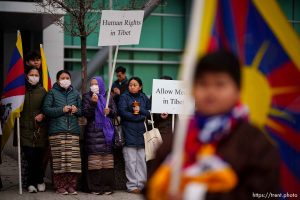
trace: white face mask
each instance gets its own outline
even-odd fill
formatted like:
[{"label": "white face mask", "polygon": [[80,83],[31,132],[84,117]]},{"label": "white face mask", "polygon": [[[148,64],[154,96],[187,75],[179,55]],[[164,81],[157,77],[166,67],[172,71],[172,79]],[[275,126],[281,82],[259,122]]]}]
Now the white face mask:
[{"label": "white face mask", "polygon": [[68,89],[71,84],[71,80],[63,79],[65,80],[60,80],[59,82],[60,86],[66,89]]},{"label": "white face mask", "polygon": [[99,94],[99,89],[98,85],[92,85],[90,88],[90,90],[94,93]]},{"label": "white face mask", "polygon": [[32,85],[36,85],[39,81],[39,77],[35,76],[28,76],[28,82]]}]

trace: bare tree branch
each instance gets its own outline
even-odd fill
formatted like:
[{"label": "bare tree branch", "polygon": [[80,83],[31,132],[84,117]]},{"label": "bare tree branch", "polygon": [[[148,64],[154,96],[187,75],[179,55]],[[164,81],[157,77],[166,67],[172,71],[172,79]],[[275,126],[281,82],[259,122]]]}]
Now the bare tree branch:
[{"label": "bare tree branch", "polygon": [[[96,0],[44,0],[36,2],[40,7],[44,8],[44,11],[52,16],[55,21],[55,23],[61,27],[68,33],[72,36],[80,37],[81,45],[81,63],[82,69],[81,73],[82,87],[82,93],[85,93],[86,88],[87,76],[87,37],[99,26],[100,22],[100,11],[102,6],[102,10],[106,5],[102,5],[100,0],[98,5],[95,4]],[[125,9],[139,9],[144,8],[146,17],[149,13],[145,12],[151,12],[155,7],[161,3],[161,0],[148,0],[146,3],[146,0],[130,0],[128,5]],[[65,11],[66,13],[65,18],[55,12],[57,9]],[[115,3],[119,0],[114,0]]]}]

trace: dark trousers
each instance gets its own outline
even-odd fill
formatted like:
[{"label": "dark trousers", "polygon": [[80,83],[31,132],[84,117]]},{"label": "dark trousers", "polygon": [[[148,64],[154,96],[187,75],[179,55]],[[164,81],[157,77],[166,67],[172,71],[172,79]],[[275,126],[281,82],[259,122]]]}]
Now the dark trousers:
[{"label": "dark trousers", "polygon": [[91,170],[89,170],[87,174],[88,174],[87,181],[89,189],[92,192],[98,192],[102,193],[106,192],[113,191],[114,187],[114,169],[112,168],[108,168],[110,169]]},{"label": "dark trousers", "polygon": [[36,188],[37,184],[40,184],[44,182],[43,177],[44,179],[43,160],[45,153],[46,150],[44,148],[34,147],[22,147],[23,153],[24,151],[25,159],[27,160],[28,164],[28,174],[27,187],[31,185],[35,186]]}]

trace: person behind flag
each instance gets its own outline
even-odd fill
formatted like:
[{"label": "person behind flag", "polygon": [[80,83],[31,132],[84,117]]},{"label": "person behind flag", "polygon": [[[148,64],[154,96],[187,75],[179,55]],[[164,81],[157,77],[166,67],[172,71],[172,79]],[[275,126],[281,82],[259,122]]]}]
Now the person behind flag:
[{"label": "person behind flag", "polygon": [[45,190],[45,184],[43,178],[44,178],[43,161],[44,154],[46,153],[46,148],[48,140],[47,131],[47,126],[44,114],[42,112],[42,106],[44,98],[46,95],[46,91],[39,82],[40,76],[38,68],[34,67],[26,67],[25,73],[26,75],[26,88],[25,99],[23,109],[21,113],[20,122],[20,134],[22,150],[25,156],[28,165],[27,168],[28,172],[27,177],[27,186],[29,193],[44,192]]},{"label": "person behind flag", "polygon": [[63,194],[77,194],[76,190],[78,173],[81,173],[81,162],[79,142],[80,128],[78,122],[78,118],[82,116],[81,102],[80,95],[71,84],[71,74],[66,70],[61,70],[57,73],[56,78],[57,82],[53,86],[53,87],[48,93],[44,101],[43,108],[44,113],[50,120],[48,129],[49,139],[53,161],[53,177],[54,185],[58,193]]},{"label": "person behind flag", "polygon": [[[165,112],[163,113],[157,114],[153,114],[153,118],[155,126],[159,131],[161,135],[163,141],[173,136],[172,123],[172,115]],[[163,162],[163,160],[162,160],[152,159],[154,160],[147,161],[147,173],[148,177],[150,177],[158,164],[159,163]],[[161,76],[160,79],[165,80],[173,80],[172,77],[164,75],[165,76]],[[152,95],[150,98],[150,102],[152,102]],[[175,118],[174,120],[174,128],[175,126]]]},{"label": "person behind flag", "polygon": [[42,71],[41,67],[42,61],[41,62],[41,57],[40,53],[34,50],[32,51],[31,51],[27,54],[26,55],[24,59],[25,67],[25,68],[28,67],[36,67],[39,71],[40,75]]},{"label": "person behind flag", "polygon": [[[164,162],[155,172],[149,180],[147,188],[147,199],[153,200],[168,199],[203,199],[210,200],[214,199],[223,200],[227,199],[250,200],[261,194],[271,193],[276,194],[279,192],[279,152],[273,143],[257,128],[248,122],[248,109],[239,102],[240,97],[241,75],[239,62],[233,54],[225,51],[220,50],[216,52],[208,54],[202,58],[196,67],[194,75],[192,92],[195,100],[195,105],[196,111],[189,121],[188,130],[185,140],[183,156],[183,167],[180,174],[181,178],[180,189],[178,193],[173,196],[169,196],[168,191],[170,180],[171,168],[174,158],[169,156]],[[167,156],[161,152],[168,152],[171,148],[171,143],[164,141],[164,145],[157,152],[158,157]]]},{"label": "person behind flag", "polygon": [[106,93],[104,81],[101,77],[93,77],[90,82],[90,91],[83,95],[83,107],[82,111],[84,116],[87,118],[87,122],[85,134],[85,149],[87,157],[87,181],[90,192],[97,195],[101,194],[105,194],[107,195],[112,194],[114,187],[114,165],[113,146],[114,128],[111,121],[116,117],[117,109],[112,97],[110,99],[108,108],[105,108],[106,104]]}]

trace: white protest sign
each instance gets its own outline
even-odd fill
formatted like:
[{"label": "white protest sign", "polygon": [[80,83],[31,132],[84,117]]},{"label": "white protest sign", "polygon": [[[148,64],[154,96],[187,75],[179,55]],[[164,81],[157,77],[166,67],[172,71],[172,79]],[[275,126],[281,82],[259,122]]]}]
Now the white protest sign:
[{"label": "white protest sign", "polygon": [[140,37],[144,14],[143,10],[126,11],[112,10],[103,10],[102,13],[100,27],[98,46],[107,46],[128,45],[132,45],[139,44]]},{"label": "white protest sign", "polygon": [[152,113],[165,113],[165,112],[169,114],[192,114],[192,113],[194,109],[194,102],[188,94],[188,90],[184,88],[183,87],[182,81],[174,80],[169,80],[153,79],[152,96],[152,105],[151,109]]}]

